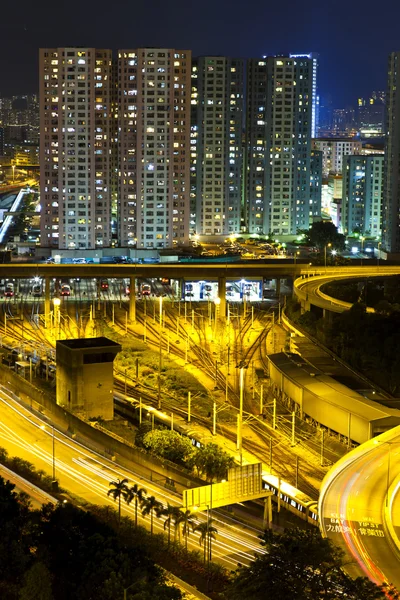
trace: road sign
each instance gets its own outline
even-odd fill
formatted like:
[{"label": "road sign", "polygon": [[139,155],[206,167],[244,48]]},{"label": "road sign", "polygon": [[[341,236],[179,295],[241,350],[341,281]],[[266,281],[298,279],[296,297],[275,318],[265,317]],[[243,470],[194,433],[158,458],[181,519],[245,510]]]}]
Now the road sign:
[{"label": "road sign", "polygon": [[227,481],[212,484],[183,491],[183,505],[185,509],[203,511],[210,509],[255,499],[268,496],[272,493],[262,488],[262,463],[257,463],[229,469]]}]

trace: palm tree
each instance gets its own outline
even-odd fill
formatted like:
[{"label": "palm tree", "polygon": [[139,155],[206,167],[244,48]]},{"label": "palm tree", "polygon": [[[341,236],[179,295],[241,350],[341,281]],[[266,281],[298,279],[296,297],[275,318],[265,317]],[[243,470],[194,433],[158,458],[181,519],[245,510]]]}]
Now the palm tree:
[{"label": "palm tree", "polygon": [[180,518],[179,523],[183,523],[182,532],[185,537],[185,543],[186,553],[188,549],[188,547],[187,549],[188,543],[188,538],[190,531],[190,527],[194,528],[194,516],[191,512],[191,511],[187,509],[185,510],[179,510],[180,514]]},{"label": "palm tree", "polygon": [[147,492],[144,488],[140,488],[138,484],[134,484],[134,485],[127,489],[124,493],[124,498],[128,506],[134,498],[135,502],[135,526],[137,529],[137,522],[138,504],[143,502],[144,499]]},{"label": "palm tree", "polygon": [[158,517],[163,509],[162,503],[157,500],[154,496],[150,496],[143,499],[141,503],[142,512],[143,518],[149,514],[150,514],[151,520],[151,534],[153,534],[153,521],[154,511]]},{"label": "palm tree", "polygon": [[171,524],[174,519],[175,526],[176,528],[176,521],[177,513],[181,513],[177,507],[173,506],[168,503],[166,507],[161,511],[160,515],[162,516],[166,516],[167,517],[165,521],[164,522],[164,531],[168,526],[168,547],[170,544]]},{"label": "palm tree", "polygon": [[118,499],[119,505],[119,509],[118,513],[119,517],[118,521],[120,525],[121,511],[121,498],[125,493],[127,489],[127,485],[129,480],[125,478],[121,480],[119,478],[118,480],[109,482],[109,486],[113,486],[113,488],[108,490],[107,495],[113,497],[114,501]]},{"label": "palm tree", "polygon": [[[210,518],[209,520],[201,523],[194,527],[193,531],[200,533],[199,542],[200,546],[204,545],[204,565],[206,562],[207,541],[209,545],[211,539],[215,539],[215,535],[218,530],[211,525],[212,520]],[[211,552],[208,553],[211,555]]]}]

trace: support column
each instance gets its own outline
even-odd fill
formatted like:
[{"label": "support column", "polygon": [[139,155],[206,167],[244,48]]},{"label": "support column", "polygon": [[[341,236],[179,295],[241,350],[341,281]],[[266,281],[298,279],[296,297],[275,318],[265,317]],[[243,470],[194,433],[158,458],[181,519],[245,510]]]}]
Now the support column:
[{"label": "support column", "polygon": [[219,314],[221,321],[225,321],[226,317],[226,277],[219,277],[218,280],[218,296],[220,299]]},{"label": "support column", "polygon": [[129,291],[130,289],[129,306],[129,318],[130,322],[136,322],[136,277],[132,276],[130,278]]},{"label": "support column", "polygon": [[276,278],[276,296],[278,296],[279,298],[281,291],[281,281],[279,277],[277,280]]},{"label": "support column", "polygon": [[45,323],[45,325],[46,329],[49,325],[50,313],[50,280],[49,276],[44,278],[45,292],[44,313]]}]

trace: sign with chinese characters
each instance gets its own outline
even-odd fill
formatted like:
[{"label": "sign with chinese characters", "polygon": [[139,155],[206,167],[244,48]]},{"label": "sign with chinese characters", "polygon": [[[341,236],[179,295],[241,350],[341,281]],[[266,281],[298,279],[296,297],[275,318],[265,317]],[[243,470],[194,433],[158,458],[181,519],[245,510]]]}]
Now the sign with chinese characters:
[{"label": "sign with chinese characters", "polygon": [[357,535],[364,537],[373,537],[384,538],[385,536],[381,523],[377,523],[372,517],[365,517],[359,521],[348,521],[344,514],[332,513],[330,517],[325,519],[325,525],[326,533],[331,533]]}]

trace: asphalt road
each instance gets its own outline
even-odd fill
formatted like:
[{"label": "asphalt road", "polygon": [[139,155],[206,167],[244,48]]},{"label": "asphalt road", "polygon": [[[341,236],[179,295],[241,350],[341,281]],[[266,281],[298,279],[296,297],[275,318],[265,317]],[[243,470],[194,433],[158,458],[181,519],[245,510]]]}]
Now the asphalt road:
[{"label": "asphalt road", "polygon": [[[118,506],[107,495],[110,481],[125,477],[129,479],[129,485],[136,483],[145,488],[148,495],[153,495],[164,504],[182,505],[179,496],[121,466],[89,450],[59,430],[55,428],[55,473],[60,486],[93,504]],[[42,469],[51,475],[53,459],[52,449],[53,445],[53,431],[47,420],[39,418],[23,407],[3,389],[0,392],[0,446],[6,448],[10,455],[17,455],[33,463],[37,469]],[[249,564],[253,558],[255,552],[263,552],[258,539],[259,531],[223,516],[217,511],[213,511],[213,524],[217,529],[216,540],[212,545],[213,559],[219,562],[229,569],[236,569],[238,563]],[[202,551],[197,533],[191,533],[188,540],[188,548]],[[154,517],[154,531],[159,532],[164,531],[164,520]],[[122,514],[128,515],[134,518],[134,507],[122,503]],[[139,513],[139,524],[150,528],[150,518],[143,519]],[[198,513],[198,522],[206,521],[206,514]]]},{"label": "asphalt road", "polygon": [[[321,526],[323,531],[333,542],[344,550],[349,559],[346,569],[353,576],[368,576],[379,585],[385,582],[393,585],[400,591],[400,557],[384,519],[387,493],[389,486],[400,470],[400,428],[396,428],[398,435],[389,441],[380,441],[379,437],[363,445],[353,460],[337,473],[322,496],[320,507]],[[397,533],[399,523],[396,515]]]}]

